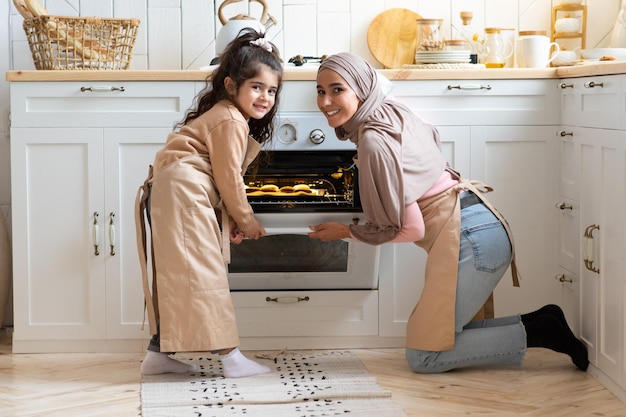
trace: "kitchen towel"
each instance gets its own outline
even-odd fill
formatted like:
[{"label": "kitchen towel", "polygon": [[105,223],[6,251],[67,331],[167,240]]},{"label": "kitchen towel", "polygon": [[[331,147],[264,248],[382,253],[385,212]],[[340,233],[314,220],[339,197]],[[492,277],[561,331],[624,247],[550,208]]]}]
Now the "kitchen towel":
[{"label": "kitchen towel", "polygon": [[272,369],[270,373],[247,378],[229,379],[221,377],[221,364],[216,356],[185,357],[181,354],[176,355],[176,359],[197,365],[201,371],[189,374],[167,374],[142,377],[141,390],[142,417],[185,416],[223,417],[227,416],[280,417],[312,417],[334,415],[349,415],[353,417],[407,417],[402,408],[392,400],[390,391],[381,388],[356,355],[348,351],[290,351],[277,354],[257,355],[256,360]]}]

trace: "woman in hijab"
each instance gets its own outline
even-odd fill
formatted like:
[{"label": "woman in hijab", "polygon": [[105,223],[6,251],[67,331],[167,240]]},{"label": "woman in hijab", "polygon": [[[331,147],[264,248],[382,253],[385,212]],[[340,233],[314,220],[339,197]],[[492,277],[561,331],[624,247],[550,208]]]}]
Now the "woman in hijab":
[{"label": "woman in hijab", "polygon": [[571,331],[560,308],[551,304],[531,313],[493,319],[492,292],[510,265],[512,270],[514,286],[519,286],[512,236],[506,221],[484,196],[491,188],[481,182],[465,180],[446,163],[440,149],[440,139],[436,128],[422,120],[404,105],[385,97],[386,81],[362,58],[350,53],[339,53],[323,61],[317,73],[317,104],[340,140],[350,140],[357,148],[355,162],[358,168],[359,190],[366,224],[349,225],[333,222],[312,226],[308,237],[326,241],[349,238],[375,245],[391,242],[413,242],[428,252],[423,292],[407,324],[406,357],[411,369],[420,373],[436,373],[469,366],[504,365],[521,365],[527,347],[543,347],[569,355],[577,368],[584,371],[589,363],[585,346]]}]

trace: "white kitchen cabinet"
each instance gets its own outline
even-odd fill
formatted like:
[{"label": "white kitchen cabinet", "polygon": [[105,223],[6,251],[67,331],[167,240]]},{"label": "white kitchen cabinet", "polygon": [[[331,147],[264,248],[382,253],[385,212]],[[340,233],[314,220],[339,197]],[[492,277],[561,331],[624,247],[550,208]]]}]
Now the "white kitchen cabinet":
[{"label": "white kitchen cabinet", "polygon": [[626,103],[623,96],[623,85],[625,78],[621,75],[609,75],[611,76],[572,78],[559,81],[559,88],[561,92],[561,104],[562,124],[567,125],[585,127],[596,127],[606,129],[626,129],[626,120],[623,116],[625,111]]},{"label": "white kitchen cabinet", "polygon": [[[559,140],[555,133],[559,125],[559,93],[556,80],[521,80],[431,81],[397,82],[393,95],[427,120],[436,124],[441,134],[444,155],[465,178],[483,181],[495,189],[488,197],[507,219],[513,231],[519,269],[522,277],[520,288],[513,287],[509,271],[495,289],[495,307],[497,317],[530,311],[549,303],[560,303],[560,284],[554,278],[558,271],[558,212],[555,205],[558,194]],[[381,311],[380,320],[381,336],[404,336],[407,320],[421,294],[426,253],[411,243],[384,245],[381,260]]]},{"label": "white kitchen cabinet", "polygon": [[[13,352],[140,350],[148,339],[147,331],[142,330],[143,311],[141,275],[137,255],[134,219],[134,200],[137,189],[145,178],[155,153],[163,144],[174,123],[181,119],[194,93],[194,83],[181,83],[161,89],[153,83],[126,83],[124,90],[133,92],[126,103],[119,90],[94,92],[99,96],[84,96],[79,83],[13,83],[12,88],[13,125],[11,131],[14,291],[15,302]],[[112,128],[132,123],[127,117],[131,109],[140,120],[135,127]],[[151,101],[156,94],[158,103],[166,103],[160,112],[145,111],[155,106]],[[138,91],[145,86],[143,104]]]},{"label": "white kitchen cabinet", "polygon": [[[579,148],[580,195],[578,236],[582,252],[579,270],[580,278],[580,336],[589,349],[590,363],[616,383],[626,388],[624,340],[625,333],[624,308],[626,281],[624,274],[626,267],[626,232],[624,221],[626,210],[626,186],[624,162],[626,158],[626,132],[620,131],[572,127],[572,140]],[[584,237],[586,229],[591,237]]]},{"label": "white kitchen cabinet", "polygon": [[[424,268],[426,260],[426,252],[413,243],[384,244],[381,249],[380,275],[380,312],[379,316],[380,324],[380,337],[404,337],[406,332],[406,323],[415,305],[421,294],[424,282]],[[469,126],[437,126],[441,137],[441,146],[443,155],[453,168],[461,172],[470,172],[470,150],[471,142]]]},{"label": "white kitchen cabinet", "polygon": [[[575,330],[588,348],[591,365],[589,371],[620,399],[626,401],[626,323],[625,319],[626,283],[626,226],[624,220],[626,209],[626,133],[624,119],[625,78],[621,75],[562,80],[562,99],[564,116],[571,124],[562,126],[561,151],[562,165],[560,179],[562,200],[572,202],[572,220],[561,221],[567,226],[561,229],[561,265],[571,270],[578,297],[579,326]],[[574,109],[578,111],[578,117],[574,120],[569,114]],[[606,102],[602,103],[594,98],[598,95],[606,97]],[[588,86],[591,81],[596,85],[590,93]],[[565,256],[578,247],[578,253]],[[569,239],[577,239],[573,245]],[[577,261],[575,266],[568,262]]]}]

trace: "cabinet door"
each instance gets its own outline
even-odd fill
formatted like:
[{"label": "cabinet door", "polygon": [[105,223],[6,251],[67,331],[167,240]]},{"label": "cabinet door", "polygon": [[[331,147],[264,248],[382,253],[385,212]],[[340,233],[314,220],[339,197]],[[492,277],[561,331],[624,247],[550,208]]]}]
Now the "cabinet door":
[{"label": "cabinet door", "polygon": [[[426,260],[426,252],[413,243],[384,244],[381,249],[380,274],[379,288],[381,300],[379,318],[380,325],[379,335],[383,337],[405,337],[406,323],[421,294],[424,281],[424,268]],[[462,173],[467,173],[470,169],[470,126],[438,126],[441,138],[442,153],[451,166]]]},{"label": "cabinet door", "polygon": [[106,245],[102,253],[106,260],[107,339],[123,339],[147,337],[147,329],[141,330],[143,318],[144,302],[135,228],[134,206],[137,190],[147,177],[149,166],[153,163],[155,154],[163,145],[171,129],[161,128],[123,129],[106,129],[104,133],[105,167],[105,231]]},{"label": "cabinet door", "polygon": [[495,291],[495,308],[497,316],[517,314],[530,311],[549,303],[558,303],[560,285],[554,278],[558,265],[558,210],[554,207],[558,197],[558,163],[559,141],[554,133],[559,129],[555,126],[472,126],[471,173],[467,178],[483,181],[494,188],[494,192],[487,195],[489,199],[508,221],[512,229],[521,279],[520,288],[513,288],[509,272],[505,274]]},{"label": "cabinet door", "polygon": [[102,232],[104,218],[102,144],[102,129],[52,129],[14,128],[11,133],[14,287],[15,308],[14,325],[14,346],[21,340],[95,339],[103,337],[105,326],[104,307],[105,275]]},{"label": "cabinet door", "polygon": [[626,267],[626,227],[624,220],[626,209],[626,171],[624,166],[626,159],[626,133],[612,130],[579,128],[573,130],[575,141],[580,144],[581,202],[581,236],[588,227],[595,225],[600,227],[592,231],[592,237],[589,241],[589,250],[584,251],[584,257],[594,261],[588,269],[583,263],[581,269],[581,335],[590,352],[590,361],[617,383],[626,385],[624,354],[624,308],[626,281],[624,274]]}]

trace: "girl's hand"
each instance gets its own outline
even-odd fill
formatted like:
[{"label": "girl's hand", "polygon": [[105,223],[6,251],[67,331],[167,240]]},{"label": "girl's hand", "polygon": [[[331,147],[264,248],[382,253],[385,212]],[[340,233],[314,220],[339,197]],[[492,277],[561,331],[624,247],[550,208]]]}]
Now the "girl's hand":
[{"label": "girl's hand", "polygon": [[235,222],[231,221],[229,224],[229,229],[230,227],[229,234],[230,242],[234,243],[235,244],[239,244],[243,241],[244,237],[244,233],[237,228],[237,224]]},{"label": "girl's hand", "polygon": [[322,224],[310,226],[308,227],[313,231],[307,235],[313,239],[318,239],[322,241],[329,241],[343,239],[351,237],[350,233],[349,226],[336,222],[331,222]]}]

